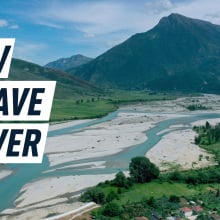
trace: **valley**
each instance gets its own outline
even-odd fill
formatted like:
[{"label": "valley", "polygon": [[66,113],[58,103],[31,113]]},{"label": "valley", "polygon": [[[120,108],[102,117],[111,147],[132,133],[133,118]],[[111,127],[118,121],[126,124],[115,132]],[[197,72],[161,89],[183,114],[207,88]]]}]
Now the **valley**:
[{"label": "valley", "polygon": [[[73,35],[65,30],[71,23],[70,19],[65,28],[60,28],[65,21],[52,24],[53,20],[34,25],[34,29],[50,24],[44,33],[50,33],[54,28],[59,29],[59,36],[50,55],[56,59],[43,66],[13,57],[8,81],[31,81],[40,83],[44,81],[56,81],[56,87],[50,119],[50,125],[42,164],[0,164],[0,220],[34,220],[44,219],[51,220],[50,217],[89,208],[104,205],[97,211],[104,215],[107,208],[107,219],[120,219],[119,213],[112,215],[111,201],[124,208],[125,216],[134,207],[138,209],[145,203],[148,210],[143,215],[152,216],[151,209],[156,205],[161,214],[172,214],[167,204],[174,206],[178,210],[176,200],[185,196],[185,204],[189,205],[189,201],[196,196],[204,201],[207,193],[211,193],[212,202],[203,204],[207,213],[211,210],[220,215],[220,208],[215,206],[220,197],[219,185],[220,127],[216,126],[220,120],[220,26],[207,21],[191,18],[173,12],[157,21],[156,25],[147,31],[139,33],[133,32],[128,39],[110,47],[105,45],[106,50],[94,58],[79,54],[64,58],[58,58],[65,43],[69,42],[64,54],[70,54],[70,50],[82,45],[85,50],[100,47],[83,43],[88,41],[92,44],[100,37],[112,35],[111,31],[104,34],[89,34],[85,30],[91,19],[83,21],[84,31],[77,30]],[[146,170],[150,167],[154,170],[153,179],[147,179],[141,174],[136,180],[130,169],[133,158],[141,157],[148,165],[141,163],[140,170]],[[8,105],[4,114],[22,112],[24,103],[18,102],[19,94],[15,92],[11,95],[14,102]],[[49,44],[54,41],[50,39],[45,45],[42,41],[46,36],[42,34],[39,45],[29,45],[35,52],[49,49]],[[23,27],[7,25],[14,19],[8,21],[0,19],[1,30],[20,31]],[[7,130],[2,129],[1,137],[2,143],[7,136]],[[124,186],[114,185],[117,177],[123,182]],[[7,103],[7,90],[2,90],[5,94],[1,101]],[[54,19],[61,14],[66,14],[65,10],[58,13],[56,9]],[[20,94],[24,101],[31,95],[24,91],[28,95]],[[69,36],[73,38],[81,36],[80,41],[74,42]],[[73,28],[80,29],[80,25],[73,22]],[[123,36],[128,30],[122,24]],[[2,79],[2,85],[7,84],[7,79]],[[86,196],[87,190],[96,185]],[[96,197],[98,193],[98,198],[93,199],[85,197]],[[24,108],[29,114],[29,108]],[[34,112],[33,105],[30,111]],[[105,31],[107,26],[102,26]],[[60,36],[64,32],[65,36]]]},{"label": "valley", "polygon": [[[5,173],[8,169],[13,173],[8,173],[6,178],[1,181],[1,195],[13,182],[13,176],[20,185],[13,191],[14,195],[5,195],[5,203],[12,208],[6,209],[1,213],[1,219],[22,219],[37,215],[36,219],[45,217],[49,214],[67,212],[81,206],[82,203],[77,202],[77,198],[86,188],[96,185],[101,181],[113,179],[116,173],[121,170],[127,172],[130,159],[135,156],[145,155],[162,170],[171,170],[177,167],[182,170],[209,166],[216,164],[212,155],[194,144],[194,138],[196,134],[192,130],[192,125],[204,123],[207,120],[214,124],[220,122],[220,96],[216,95],[205,95],[196,97],[182,97],[175,100],[159,101],[154,101],[145,103],[124,105],[114,112],[100,119],[91,119],[68,122],[55,124],[50,126],[46,147],[46,155],[42,166],[33,168],[25,166],[16,167],[6,166],[1,172]],[[196,101],[206,106],[213,106],[210,110],[191,112],[185,107]],[[26,180],[21,180],[22,172],[25,172]],[[32,169],[31,175],[27,176],[27,170]],[[200,160],[200,155],[204,156]]]}]

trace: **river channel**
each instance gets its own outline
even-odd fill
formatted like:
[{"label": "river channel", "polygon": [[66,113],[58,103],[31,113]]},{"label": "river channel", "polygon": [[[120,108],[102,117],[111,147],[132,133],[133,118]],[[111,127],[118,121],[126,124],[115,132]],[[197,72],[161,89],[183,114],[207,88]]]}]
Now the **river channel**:
[{"label": "river channel", "polygon": [[[53,166],[53,172],[44,172],[51,169],[47,156],[45,154],[42,164],[10,164],[6,165],[6,168],[13,170],[13,174],[1,180],[0,181],[0,211],[3,211],[4,209],[12,207],[15,200],[17,198],[22,187],[26,184],[37,179],[44,178],[48,176],[58,176],[79,175],[94,174],[92,175],[115,173],[121,170],[123,171],[128,169],[129,163],[132,157],[139,156],[143,156],[151,148],[158,143],[165,134],[169,133],[169,131],[160,133],[162,131],[168,128],[173,125],[177,125],[184,124],[184,128],[175,128],[178,129],[185,129],[191,127],[190,123],[200,120],[205,119],[220,118],[220,114],[210,113],[183,113],[182,117],[174,118],[162,121],[156,124],[156,126],[150,129],[146,132],[147,140],[143,143],[130,147],[116,154],[108,156],[96,158],[90,158],[84,159],[68,162],[61,165]],[[48,137],[56,136],[74,132],[75,131],[79,131],[87,128],[93,125],[98,124],[115,119],[122,110],[118,110],[102,118],[94,120],[73,126],[71,126],[61,129],[55,130],[48,132]],[[108,165],[102,168],[98,168],[84,169],[82,166],[80,169],[80,164],[91,162],[96,162],[99,161],[105,161]],[[77,164],[77,167],[70,167],[62,169],[62,167],[72,165],[74,165]],[[132,112],[130,111],[122,111],[125,112]],[[133,111],[136,113],[138,111]]]}]

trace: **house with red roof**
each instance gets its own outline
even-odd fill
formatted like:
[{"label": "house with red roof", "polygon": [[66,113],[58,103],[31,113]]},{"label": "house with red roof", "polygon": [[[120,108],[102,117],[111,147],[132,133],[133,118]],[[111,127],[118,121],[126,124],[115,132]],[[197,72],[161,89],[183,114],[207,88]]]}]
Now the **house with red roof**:
[{"label": "house with red roof", "polygon": [[193,206],[192,209],[194,211],[197,213],[199,213],[203,211],[203,208],[201,206],[197,205],[198,206]]}]

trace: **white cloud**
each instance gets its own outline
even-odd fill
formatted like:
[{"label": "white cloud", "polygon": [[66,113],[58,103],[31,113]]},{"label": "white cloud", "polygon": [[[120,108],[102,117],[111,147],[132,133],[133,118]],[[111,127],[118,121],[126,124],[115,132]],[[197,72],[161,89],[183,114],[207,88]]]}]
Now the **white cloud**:
[{"label": "white cloud", "polygon": [[83,32],[86,37],[96,36],[95,35],[111,33],[119,31],[124,30],[140,31],[143,27],[143,26],[147,27],[147,24],[142,22],[148,18],[144,10],[138,10],[132,9],[135,4],[128,4],[118,1],[88,1],[75,3],[71,2],[67,4],[60,2],[53,2],[55,3],[46,6],[42,9],[38,10],[31,14],[33,20],[40,24],[48,22],[55,25],[62,25],[67,28],[74,28],[78,30]]},{"label": "white cloud", "polygon": [[9,29],[19,29],[19,26],[15,24],[16,25],[13,25],[9,26]]},{"label": "white cloud", "polygon": [[160,14],[162,12],[167,11],[173,8],[174,7],[173,3],[169,0],[151,0],[146,3],[146,8],[148,13],[151,12],[155,13],[156,14]]},{"label": "white cloud", "polygon": [[220,7],[219,0],[212,0],[212,4],[209,0],[184,0],[180,1],[170,0],[140,0],[139,2],[133,1],[118,1],[114,0],[110,1],[101,1],[97,0],[89,1],[61,1],[51,0],[49,4],[46,3],[31,13],[31,17],[36,23],[56,28],[71,29],[76,29],[82,32],[84,37],[94,37],[98,35],[127,31],[130,34],[146,31],[154,26],[158,22],[161,17],[169,15],[171,13],[179,13],[191,17],[210,20],[210,21],[220,23]]},{"label": "white cloud", "polygon": [[220,7],[219,0],[212,0],[211,2],[208,0],[192,0],[194,1],[189,1],[178,5],[177,9],[176,7],[176,12],[193,18],[196,18],[209,21],[213,23],[220,24]]},{"label": "white cloud", "polygon": [[1,19],[0,20],[0,27],[7,27],[8,25],[8,24],[7,20]]},{"label": "white cloud", "polygon": [[98,0],[70,1],[51,0],[49,1],[42,1],[41,6],[33,8],[29,18],[31,20],[38,24],[62,30],[65,34],[62,35],[64,42],[70,44],[74,48],[78,48],[81,44],[83,49],[87,47],[94,51],[103,52],[107,49],[120,43],[135,33],[147,31],[156,25],[159,21],[161,17],[167,16],[172,13],[178,13],[187,16],[207,20],[220,25],[220,7],[219,0],[212,0],[212,4],[209,0],[140,0],[136,1],[130,0]]},{"label": "white cloud", "polygon": [[[64,48],[68,47],[67,50],[70,48],[78,53],[84,53],[88,55],[96,56],[113,46],[125,40],[133,34],[146,31],[155,26],[159,21],[161,17],[167,16],[172,13],[178,13],[186,16],[210,21],[213,23],[220,24],[220,0],[135,0],[79,0],[75,1],[71,0],[50,0],[46,1],[36,1],[30,9],[28,13],[24,10],[16,12],[28,23],[29,22],[49,27],[55,29],[51,31],[51,35],[58,34],[54,36],[59,44],[60,41],[64,44]],[[24,49],[20,48],[18,54],[24,54],[23,58],[32,59],[34,55],[30,52],[26,52],[24,50],[36,52],[44,51],[43,48],[33,47],[33,45],[29,45]],[[53,42],[47,44],[54,47]],[[62,55],[65,56],[65,50]],[[2,21],[0,19],[0,27]],[[45,52],[45,57],[48,52]]]},{"label": "white cloud", "polygon": [[26,60],[31,62],[35,62],[36,57],[40,57],[40,53],[41,55],[46,48],[47,50],[47,45],[42,43],[27,42],[17,41],[16,39],[15,46],[13,56],[20,59]]},{"label": "white cloud", "polygon": [[0,19],[0,29],[2,27],[6,27],[10,29],[17,29],[20,27],[16,24],[11,25],[9,21],[8,23],[8,21],[4,19]]}]

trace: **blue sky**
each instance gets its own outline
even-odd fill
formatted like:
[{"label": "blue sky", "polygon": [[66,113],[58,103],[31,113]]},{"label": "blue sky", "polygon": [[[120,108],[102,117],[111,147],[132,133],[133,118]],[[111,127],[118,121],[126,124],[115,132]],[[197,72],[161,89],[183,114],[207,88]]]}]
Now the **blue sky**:
[{"label": "blue sky", "polygon": [[15,47],[13,55],[14,57],[26,60],[43,65],[50,61],[63,57],[67,57],[79,53],[94,58],[117,44],[122,42],[135,33],[147,31],[158,23],[161,17],[169,15],[171,13],[179,13],[191,17],[207,20],[220,25],[220,0],[123,0],[6,0],[1,0],[0,9],[0,37],[16,37]]}]

